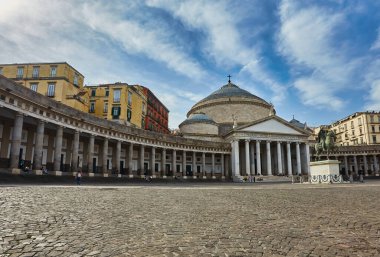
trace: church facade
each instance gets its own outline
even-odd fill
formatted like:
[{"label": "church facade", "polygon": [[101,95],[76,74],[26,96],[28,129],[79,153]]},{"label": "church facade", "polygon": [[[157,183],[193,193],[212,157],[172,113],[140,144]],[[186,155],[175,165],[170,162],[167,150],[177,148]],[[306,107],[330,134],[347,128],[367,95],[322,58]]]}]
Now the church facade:
[{"label": "church facade", "polygon": [[90,176],[142,177],[148,174],[154,177],[182,177],[186,179],[229,179],[249,175],[295,175],[308,174],[309,161],[308,132],[295,126],[276,115],[273,106],[262,99],[249,93],[230,82],[192,107],[186,120],[180,124],[180,135],[170,135],[134,128],[99,118],[64,105],[24,87],[0,75],[0,168],[18,174],[27,166],[35,174],[40,175],[45,167],[54,175],[73,175],[79,170]]}]

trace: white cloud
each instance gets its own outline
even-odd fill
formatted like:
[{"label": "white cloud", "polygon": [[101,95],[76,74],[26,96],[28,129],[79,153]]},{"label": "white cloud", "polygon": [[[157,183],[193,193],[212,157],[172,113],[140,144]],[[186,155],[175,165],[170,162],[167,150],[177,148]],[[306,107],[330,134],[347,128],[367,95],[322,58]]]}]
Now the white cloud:
[{"label": "white cloud", "polygon": [[[341,90],[356,86],[353,80],[362,61],[360,58],[350,58],[342,48],[338,48],[334,47],[335,33],[345,21],[345,12],[332,12],[321,7],[315,7],[313,6],[304,8],[298,5],[300,2],[284,0],[280,5],[279,12],[281,23],[278,36],[278,45],[279,51],[290,63],[294,72],[294,87],[298,89],[302,102],[307,105],[324,104],[326,108],[341,109],[344,102],[337,95]],[[324,92],[319,89],[327,90],[325,97],[328,101],[317,100]],[[311,75],[308,79],[304,78],[307,72]],[[299,70],[301,75],[296,75]],[[313,88],[314,84],[318,89]],[[305,84],[310,82],[310,86]]]},{"label": "white cloud", "polygon": [[369,93],[367,97],[367,101],[364,107],[368,110],[380,110],[380,60],[378,59],[369,64],[368,67],[367,71],[365,75],[365,82],[369,87]]},{"label": "white cloud", "polygon": [[280,102],[286,98],[286,88],[272,78],[274,74],[270,74],[264,67],[263,62],[260,61],[260,54],[258,49],[248,47],[242,43],[240,34],[235,23],[239,21],[239,17],[230,12],[227,1],[186,1],[164,0],[147,0],[147,4],[153,7],[160,8],[168,11],[175,17],[181,20],[184,24],[192,29],[197,29],[203,31],[206,35],[205,53],[216,61],[219,66],[224,66],[225,69],[230,69],[234,66],[241,66],[241,70],[249,73],[252,79],[261,83],[271,90],[274,95],[272,100],[275,102]]},{"label": "white cloud", "polygon": [[299,91],[302,102],[307,105],[312,106],[318,109],[324,109],[328,108],[334,110],[341,110],[346,103],[339,98],[334,96],[334,90],[324,81],[312,78],[308,78],[302,77],[297,80],[294,85]]}]

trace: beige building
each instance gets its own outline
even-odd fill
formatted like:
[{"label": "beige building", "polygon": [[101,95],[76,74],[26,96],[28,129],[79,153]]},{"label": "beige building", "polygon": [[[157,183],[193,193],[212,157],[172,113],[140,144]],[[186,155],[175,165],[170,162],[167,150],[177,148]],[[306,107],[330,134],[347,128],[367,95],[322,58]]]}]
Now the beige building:
[{"label": "beige building", "polygon": [[366,112],[357,112],[346,117],[332,124],[329,129],[333,130],[337,137],[337,141],[336,142],[338,146],[365,145],[380,144],[380,112]]},{"label": "beige building", "polygon": [[143,91],[142,87],[119,82],[112,84],[104,84],[92,86],[85,86],[85,89],[88,93],[90,97],[90,102],[88,112],[98,117],[117,122],[123,124],[139,128],[145,128],[145,118],[147,111],[147,98]]},{"label": "beige building", "polygon": [[87,112],[89,103],[88,99],[88,95],[83,89],[84,76],[69,64],[65,62],[58,62],[56,63],[26,63],[4,64],[0,64],[0,74],[17,82],[25,87],[29,88],[34,91],[48,97],[52,98],[57,101],[81,111]]}]

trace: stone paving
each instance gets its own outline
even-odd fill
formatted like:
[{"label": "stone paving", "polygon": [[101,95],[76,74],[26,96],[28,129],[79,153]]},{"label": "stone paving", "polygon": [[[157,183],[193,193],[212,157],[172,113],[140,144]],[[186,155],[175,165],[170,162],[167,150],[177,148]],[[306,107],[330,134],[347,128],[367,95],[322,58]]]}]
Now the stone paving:
[{"label": "stone paving", "polygon": [[197,256],[380,256],[380,183],[373,182],[362,185],[264,185],[256,185],[242,186],[230,184],[218,185],[195,185],[180,187],[176,185],[154,186],[123,186],[119,187],[107,186],[30,186],[0,187],[0,256]]}]

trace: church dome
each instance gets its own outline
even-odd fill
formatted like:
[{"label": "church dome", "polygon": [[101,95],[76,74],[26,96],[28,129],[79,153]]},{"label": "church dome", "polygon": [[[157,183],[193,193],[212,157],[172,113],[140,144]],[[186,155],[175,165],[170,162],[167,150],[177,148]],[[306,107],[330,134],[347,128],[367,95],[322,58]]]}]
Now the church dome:
[{"label": "church dome", "polygon": [[178,126],[181,126],[187,124],[199,123],[203,123],[216,124],[212,119],[205,114],[200,112],[192,114],[184,121]]},{"label": "church dome", "polygon": [[217,135],[218,133],[218,126],[215,121],[214,121],[208,116],[205,113],[199,112],[192,114],[184,121],[179,125],[180,130],[183,135]]},{"label": "church dome", "polygon": [[200,101],[198,104],[207,101],[215,99],[230,97],[236,97],[251,98],[260,101],[269,105],[266,101],[256,96],[245,90],[240,88],[236,85],[230,82],[229,83],[223,86],[219,89]]},{"label": "church dome", "polygon": [[227,125],[229,128],[235,121],[239,125],[249,123],[269,116],[275,112],[273,105],[261,98],[245,90],[234,84],[229,79],[228,84],[224,85],[219,89],[214,92],[194,105],[187,114],[189,118],[194,114],[200,112],[205,114],[219,125]]}]

